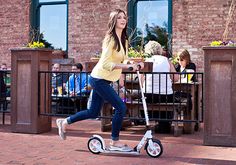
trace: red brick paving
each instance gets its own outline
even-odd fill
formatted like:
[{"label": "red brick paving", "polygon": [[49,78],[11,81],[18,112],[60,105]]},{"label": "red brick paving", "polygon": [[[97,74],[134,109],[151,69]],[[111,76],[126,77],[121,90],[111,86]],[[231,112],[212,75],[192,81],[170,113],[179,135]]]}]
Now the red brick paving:
[{"label": "red brick paving", "polygon": [[[110,136],[110,132],[100,132],[100,121],[92,120],[88,120],[76,123],[70,126],[68,130],[68,136],[66,141],[61,141],[57,134],[57,130],[55,126],[55,119],[53,119],[52,127],[53,127],[51,132],[40,134],[29,134],[11,133],[10,126],[8,125],[0,125],[0,165],[59,165],[63,164],[68,165],[94,165],[92,164],[101,165],[113,164],[116,165],[136,165],[177,164],[183,165],[184,164],[208,164],[225,165],[236,164],[236,148],[226,147],[221,147],[203,146],[202,131],[189,135],[182,135],[179,137],[173,137],[172,135],[164,134],[154,134],[154,136],[159,138],[162,142],[164,149],[163,155],[159,158],[150,158],[143,149],[140,156],[120,155],[112,154],[114,155],[103,154],[95,155],[89,152],[87,148],[87,142],[89,137],[93,134],[99,134],[103,136],[108,143]],[[131,146],[135,146],[141,138],[144,131],[143,127],[133,127],[121,132],[121,138],[123,141]]]}]

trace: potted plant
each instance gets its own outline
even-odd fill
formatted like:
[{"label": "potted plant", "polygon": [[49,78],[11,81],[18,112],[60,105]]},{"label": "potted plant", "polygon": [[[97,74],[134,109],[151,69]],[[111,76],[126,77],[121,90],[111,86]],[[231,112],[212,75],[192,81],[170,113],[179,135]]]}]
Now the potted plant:
[{"label": "potted plant", "polygon": [[[50,87],[50,73],[42,77],[40,71],[47,71],[51,70],[51,59],[52,49],[46,48],[46,43],[41,40],[39,33],[34,31],[30,31],[30,38],[28,43],[22,47],[18,48],[11,48],[11,62],[12,66],[11,79],[11,104],[12,108],[11,115],[12,132],[31,133],[37,133],[46,132],[51,130],[51,118],[49,117],[39,115],[39,111],[42,112],[51,112],[50,99],[50,92],[46,92]],[[23,95],[25,97],[19,97]]]},{"label": "potted plant", "polygon": [[178,64],[178,60],[179,56],[178,54],[172,54],[174,55],[170,58],[169,59],[174,66],[176,66]]},{"label": "potted plant", "polygon": [[132,61],[139,62],[144,61],[144,59],[149,57],[149,55],[145,53],[144,52],[140,47],[139,45],[138,47],[139,51],[133,47],[130,47],[128,50],[128,56]]}]

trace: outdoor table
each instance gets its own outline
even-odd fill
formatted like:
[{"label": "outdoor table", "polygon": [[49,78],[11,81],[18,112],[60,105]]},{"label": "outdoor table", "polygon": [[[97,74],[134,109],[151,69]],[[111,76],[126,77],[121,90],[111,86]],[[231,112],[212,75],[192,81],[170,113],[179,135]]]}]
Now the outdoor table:
[{"label": "outdoor table", "polygon": [[[58,111],[64,114],[73,114],[81,110],[86,109],[87,103],[87,99],[89,96],[90,95],[69,96],[71,95],[58,95],[52,94],[51,97],[52,103],[56,103],[54,104],[55,106],[58,114]],[[64,112],[66,111],[67,113]]]},{"label": "outdoor table", "polygon": [[[201,83],[197,82],[176,82],[174,83],[173,84],[173,90],[176,91],[185,92],[191,94],[192,105],[192,109],[186,111],[186,114],[184,114],[184,120],[188,120],[191,122],[190,123],[186,122],[184,122],[184,132],[187,133],[192,133],[194,132],[195,124],[196,123],[190,121],[192,121],[197,120],[200,115],[201,111],[200,110],[200,100],[201,102],[200,93],[200,89]],[[195,125],[197,126],[199,125]]]}]

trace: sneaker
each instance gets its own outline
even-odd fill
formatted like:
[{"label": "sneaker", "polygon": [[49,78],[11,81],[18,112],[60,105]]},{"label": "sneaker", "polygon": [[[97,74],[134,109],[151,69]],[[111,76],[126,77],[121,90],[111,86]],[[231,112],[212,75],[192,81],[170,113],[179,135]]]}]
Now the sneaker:
[{"label": "sneaker", "polygon": [[63,124],[62,124],[64,119],[57,119],[56,122],[56,124],[58,128],[58,133],[60,137],[62,140],[66,140],[65,130],[63,128]]},{"label": "sneaker", "polygon": [[119,146],[114,146],[110,145],[109,150],[112,151],[116,151],[127,152],[131,152],[133,149],[127,145]]},{"label": "sneaker", "polygon": [[111,141],[110,144],[109,150],[113,151],[117,151],[128,152],[132,151],[133,149],[126,144],[123,144],[119,142],[115,142],[115,143]]}]

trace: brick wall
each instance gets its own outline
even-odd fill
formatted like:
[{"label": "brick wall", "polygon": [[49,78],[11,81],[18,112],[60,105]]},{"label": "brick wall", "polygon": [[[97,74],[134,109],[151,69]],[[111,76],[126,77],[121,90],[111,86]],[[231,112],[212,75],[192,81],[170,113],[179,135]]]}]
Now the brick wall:
[{"label": "brick wall", "polygon": [[[192,61],[196,63],[199,71],[203,71],[203,62],[204,58],[203,55],[202,46],[207,46],[213,40],[222,40],[222,37],[225,27],[226,20],[230,6],[231,0],[196,0],[173,0],[173,52],[177,52],[182,49],[188,49],[191,53]],[[234,20],[230,25],[230,30],[229,37],[235,41],[236,41],[236,19],[232,19]],[[236,17],[236,12],[234,12],[234,18]]]},{"label": "brick wall", "polygon": [[98,0],[69,0],[69,27],[68,25],[69,32],[69,42],[68,40],[69,46],[68,53],[69,57],[74,58],[76,62],[80,61],[81,62],[87,61],[97,52],[101,52],[102,41],[106,33],[109,14],[113,9],[117,8],[121,8],[126,11],[126,0],[102,0],[104,1]]},{"label": "brick wall", "polygon": [[[202,46],[208,45],[213,40],[217,40],[222,39],[222,35],[225,27],[225,24],[231,0],[197,0],[173,0],[173,52],[175,53],[182,49],[187,49],[191,52],[192,59],[197,65],[199,71],[203,71],[203,57]],[[109,14],[114,8],[119,8],[126,9],[126,4],[127,0],[69,0],[68,37],[68,54],[70,58],[74,58],[76,62],[84,62],[89,60],[97,51],[100,52],[103,38],[107,29],[107,25]],[[10,66],[10,61],[11,57],[9,48],[21,46],[26,43],[28,39],[29,15],[29,4],[30,0],[19,0],[5,1],[1,0],[0,7],[0,28],[1,32],[0,43],[0,63],[7,62]],[[230,26],[230,38],[236,41],[236,20],[234,19]],[[236,17],[236,11],[233,16]]]},{"label": "brick wall", "polygon": [[0,65],[2,62],[6,62],[10,68],[11,53],[10,55],[10,48],[22,46],[23,44],[27,43],[28,39],[29,16],[29,1],[31,0],[6,0],[8,1],[1,0],[0,3],[0,55]]}]

